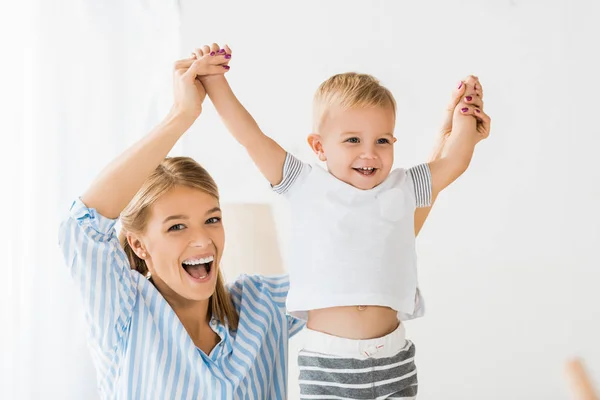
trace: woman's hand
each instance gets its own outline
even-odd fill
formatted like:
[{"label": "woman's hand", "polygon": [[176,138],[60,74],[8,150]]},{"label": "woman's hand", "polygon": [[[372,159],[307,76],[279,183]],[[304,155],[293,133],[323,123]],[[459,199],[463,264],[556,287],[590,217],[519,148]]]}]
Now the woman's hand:
[{"label": "woman's hand", "polygon": [[480,83],[477,77],[469,76],[464,82],[464,91],[458,99],[459,100],[454,109],[451,122],[452,126],[452,132],[458,129],[467,130],[475,128],[478,134],[475,140],[479,141],[485,139],[489,136],[490,130],[491,119],[483,110],[483,91]]},{"label": "woman's hand", "polygon": [[173,111],[178,114],[183,115],[194,120],[199,116],[202,110],[202,104],[206,96],[206,92],[201,82],[196,78],[206,75],[222,75],[229,69],[225,67],[229,60],[223,54],[213,55],[208,54],[200,57],[192,56],[190,58],[177,61],[174,65],[173,78],[174,102]]},{"label": "woman's hand", "polygon": [[[489,128],[490,119],[483,111],[483,88],[476,76],[470,75],[458,83],[453,92],[450,100],[446,108],[444,117],[434,149],[430,157],[430,161],[433,161],[441,156],[445,144],[453,129],[453,122],[455,110],[458,110],[458,106],[461,101],[464,103],[459,109],[467,107],[471,111],[469,112],[477,121],[477,128],[480,134],[482,129],[488,132],[484,136],[489,135]],[[486,120],[486,125],[484,125],[484,117]],[[470,100],[466,97],[470,95]],[[474,111],[476,107],[479,111]]]},{"label": "woman's hand", "polygon": [[[192,53],[192,57],[199,59],[208,55],[212,57],[218,57],[223,59],[224,61],[222,65],[226,73],[230,68],[229,64],[232,54],[232,52],[228,45],[224,45],[222,48],[216,42],[211,45],[205,45],[200,48],[196,48]],[[198,79],[205,85],[209,82],[214,79],[219,79],[223,77],[223,74],[214,74],[210,75],[208,74],[199,76]]]}]

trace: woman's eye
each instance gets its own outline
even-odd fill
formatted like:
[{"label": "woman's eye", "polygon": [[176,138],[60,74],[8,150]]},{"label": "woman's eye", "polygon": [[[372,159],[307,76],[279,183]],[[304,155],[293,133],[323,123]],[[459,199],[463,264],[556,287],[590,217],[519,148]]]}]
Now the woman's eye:
[{"label": "woman's eye", "polygon": [[220,222],[221,220],[221,218],[219,217],[211,217],[213,218],[209,218],[206,222],[208,224],[215,224]]},{"label": "woman's eye", "polygon": [[346,142],[353,143],[359,143],[359,139],[355,137],[351,138],[350,138],[346,140]]},{"label": "woman's eye", "polygon": [[167,230],[170,231],[179,231],[185,229],[185,225],[181,224],[177,224],[172,226]]}]

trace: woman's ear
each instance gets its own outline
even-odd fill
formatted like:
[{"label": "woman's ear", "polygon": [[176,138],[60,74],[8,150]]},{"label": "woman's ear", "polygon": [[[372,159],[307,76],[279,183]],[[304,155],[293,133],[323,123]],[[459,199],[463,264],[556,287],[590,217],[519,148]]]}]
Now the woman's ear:
[{"label": "woman's ear", "polygon": [[307,140],[309,144],[309,145],[318,157],[320,161],[326,161],[327,159],[324,150],[321,136],[317,134],[313,133],[308,136]]},{"label": "woman's ear", "polygon": [[136,235],[132,233],[128,232],[126,235],[126,238],[128,243],[131,248],[139,258],[144,259],[147,257],[147,254],[142,242],[141,242],[140,238]]}]

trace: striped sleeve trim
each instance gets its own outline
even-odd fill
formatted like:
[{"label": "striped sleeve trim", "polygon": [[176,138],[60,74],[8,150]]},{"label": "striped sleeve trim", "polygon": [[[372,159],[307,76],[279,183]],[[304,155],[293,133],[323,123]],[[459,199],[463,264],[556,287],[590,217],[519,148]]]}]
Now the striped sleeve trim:
[{"label": "striped sleeve trim", "polygon": [[416,207],[418,208],[431,206],[432,200],[432,184],[430,168],[428,163],[424,163],[416,166],[409,169],[408,172],[412,180],[415,193]]},{"label": "striped sleeve trim", "polygon": [[283,168],[283,179],[278,185],[272,186],[272,190],[279,194],[285,194],[292,186],[296,181],[300,175],[304,167],[304,163],[289,153],[287,153]]}]

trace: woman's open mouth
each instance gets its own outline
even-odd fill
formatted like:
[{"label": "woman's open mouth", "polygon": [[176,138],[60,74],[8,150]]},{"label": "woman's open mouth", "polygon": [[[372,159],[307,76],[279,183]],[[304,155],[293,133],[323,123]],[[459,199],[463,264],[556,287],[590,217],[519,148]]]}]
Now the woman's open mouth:
[{"label": "woman's open mouth", "polygon": [[183,269],[196,281],[203,281],[209,278],[212,267],[214,260],[214,256],[206,256],[208,257],[197,258],[184,261],[182,264]]}]

